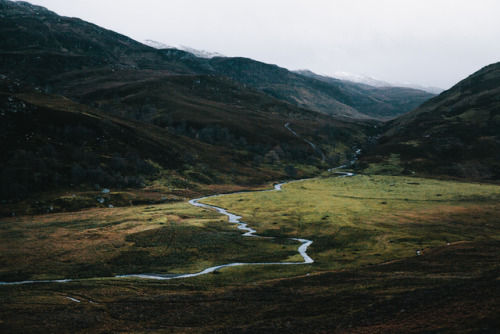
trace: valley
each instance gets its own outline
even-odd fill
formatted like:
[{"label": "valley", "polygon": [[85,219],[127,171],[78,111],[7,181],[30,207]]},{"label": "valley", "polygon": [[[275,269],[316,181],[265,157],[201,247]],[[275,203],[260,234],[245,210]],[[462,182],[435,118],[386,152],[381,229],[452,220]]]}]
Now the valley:
[{"label": "valley", "polygon": [[288,332],[339,333],[455,333],[495,332],[500,326],[500,104],[500,63],[489,64],[447,90],[421,89],[343,80],[306,71],[296,71],[244,57],[205,56],[192,49],[154,48],[78,18],[60,16],[46,8],[23,2],[0,0],[0,255],[0,329],[1,333],[42,332],[102,332],[221,333]]}]

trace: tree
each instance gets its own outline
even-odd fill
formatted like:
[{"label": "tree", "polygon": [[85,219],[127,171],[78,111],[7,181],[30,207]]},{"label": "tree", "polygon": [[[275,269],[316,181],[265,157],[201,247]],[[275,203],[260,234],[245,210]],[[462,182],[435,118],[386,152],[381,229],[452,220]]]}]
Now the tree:
[{"label": "tree", "polygon": [[290,165],[285,166],[285,168],[284,169],[286,174],[290,177],[295,177],[297,175],[297,171],[295,167],[295,166],[290,164]]},{"label": "tree", "polygon": [[266,156],[270,161],[272,163],[280,163],[280,159],[278,155],[274,150],[270,150],[267,154]]}]

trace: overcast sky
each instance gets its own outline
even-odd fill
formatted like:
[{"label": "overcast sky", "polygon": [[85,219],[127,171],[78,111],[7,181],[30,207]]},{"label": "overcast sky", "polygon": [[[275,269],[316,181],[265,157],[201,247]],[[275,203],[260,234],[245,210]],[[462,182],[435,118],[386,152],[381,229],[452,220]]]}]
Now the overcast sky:
[{"label": "overcast sky", "polygon": [[366,75],[390,82],[408,82],[430,86],[438,86],[446,89],[486,65],[500,61],[500,0],[211,0],[32,0],[28,2],[46,7],[61,15],[77,17],[123,34],[139,41],[150,39],[170,45],[184,45],[198,49],[218,52],[228,56],[242,56],[292,69],[309,69],[317,73],[329,75],[339,70]]}]

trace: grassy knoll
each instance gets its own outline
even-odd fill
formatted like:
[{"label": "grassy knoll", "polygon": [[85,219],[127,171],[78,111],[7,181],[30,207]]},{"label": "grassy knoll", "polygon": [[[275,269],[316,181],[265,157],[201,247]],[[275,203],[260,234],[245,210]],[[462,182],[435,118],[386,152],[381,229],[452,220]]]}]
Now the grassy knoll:
[{"label": "grassy knoll", "polygon": [[1,220],[0,264],[0,281],[14,281],[19,280],[104,277],[120,274],[145,273],[175,273],[196,272],[210,266],[235,262],[256,262],[283,261],[296,258],[298,244],[284,239],[274,239],[242,238],[235,225],[227,223],[226,218],[210,211],[195,208],[184,202],[172,204],[118,208],[94,209],[79,212],[5,218]]},{"label": "grassy knoll", "polygon": [[208,199],[204,202],[226,208],[243,216],[243,221],[250,223],[261,235],[272,236],[302,237],[314,240],[309,253],[316,261],[314,267],[320,269],[336,269],[383,262],[403,257],[414,256],[418,250],[460,241],[489,240],[500,240],[500,224],[498,220],[500,213],[500,186],[404,177],[380,176],[358,176],[348,178],[331,178],[308,180],[285,185],[282,192],[261,192],[221,196]]}]

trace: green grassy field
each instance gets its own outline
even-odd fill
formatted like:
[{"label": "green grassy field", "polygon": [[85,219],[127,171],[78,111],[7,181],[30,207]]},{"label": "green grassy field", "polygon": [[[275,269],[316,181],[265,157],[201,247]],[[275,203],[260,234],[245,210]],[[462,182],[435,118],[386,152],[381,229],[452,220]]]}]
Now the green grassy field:
[{"label": "green grassy field", "polygon": [[500,186],[416,178],[384,176],[357,176],[352,177],[315,179],[286,184],[281,192],[259,192],[213,197],[204,202],[226,208],[243,216],[242,220],[252,225],[262,236],[293,237],[303,237],[314,241],[308,254],[316,261],[314,269],[338,269],[382,262],[414,255],[423,249],[459,241],[500,240],[500,225],[497,219],[500,214]]},{"label": "green grassy field", "polygon": [[[1,221],[1,281],[47,279],[109,277],[119,274],[197,272],[212,266],[235,262],[272,262],[303,261],[297,251],[298,244],[287,238],[306,238],[314,241],[307,252],[316,262],[312,265],[290,268],[270,269],[270,273],[259,273],[265,277],[280,277],[318,270],[352,268],[364,265],[384,262],[425,253],[425,249],[461,241],[500,240],[500,225],[497,218],[500,214],[500,186],[404,177],[376,176],[358,176],[351,177],[328,177],[290,183],[284,186],[282,191],[254,192],[213,197],[205,200],[209,204],[220,206],[240,215],[259,235],[275,238],[244,238],[234,225],[227,222],[226,217],[211,211],[193,207],[185,202],[159,205],[84,210],[86,211],[6,218]],[[235,273],[246,269],[236,269]]]},{"label": "green grassy field", "polygon": [[[356,176],[348,178],[328,177],[287,184],[279,191],[224,195],[204,200],[238,214],[262,235],[276,238],[243,238],[240,231],[215,212],[192,207],[185,202],[158,205],[84,210],[79,212],[5,218],[1,219],[1,280],[59,278],[83,278],[66,284],[45,283],[1,286],[0,325],[1,332],[40,331],[87,332],[146,331],[175,332],[281,332],[295,329],[305,332],[443,332],[491,330],[500,326],[498,315],[500,288],[500,222],[500,186],[404,177],[376,176]],[[288,237],[301,237],[314,240],[307,253],[317,262],[305,265],[259,265],[225,268],[217,273],[183,279],[160,281],[131,278],[111,278],[116,274],[163,272],[196,272],[213,265],[235,262],[266,262],[299,260],[296,243],[288,242]]]},{"label": "green grassy field", "polygon": [[3,219],[1,225],[2,233],[0,249],[1,257],[0,281],[7,281],[72,278],[108,277],[120,274],[157,273],[184,273],[201,271],[207,267],[234,262],[277,262],[296,257],[298,244],[284,239],[269,240],[258,238],[242,238],[240,232],[222,216],[210,211],[202,210],[183,203],[161,205],[100,209],[95,209],[73,213],[64,213]]}]

